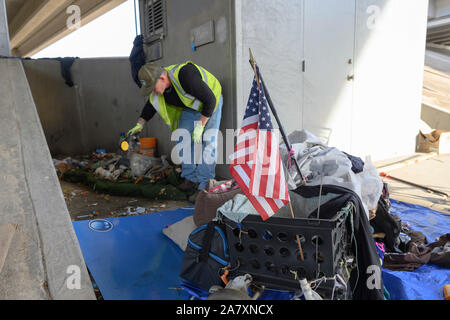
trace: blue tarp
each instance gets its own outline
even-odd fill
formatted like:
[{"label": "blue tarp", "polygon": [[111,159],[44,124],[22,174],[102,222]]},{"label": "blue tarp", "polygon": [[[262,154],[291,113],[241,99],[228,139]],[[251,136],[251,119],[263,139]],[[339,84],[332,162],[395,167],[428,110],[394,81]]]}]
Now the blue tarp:
[{"label": "blue tarp", "polygon": [[181,281],[179,274],[184,252],[161,232],[163,228],[179,221],[188,216],[193,214],[193,209],[189,208],[137,216],[105,219],[114,225],[110,231],[104,232],[92,230],[89,226],[89,221],[78,221],[73,223],[86,264],[102,294],[104,300],[168,300],[189,299],[189,294],[185,291],[179,289]]},{"label": "blue tarp", "polygon": [[[444,299],[443,292],[443,286],[450,283],[450,270],[438,266],[433,264],[425,264],[412,272],[406,271],[394,271],[383,269],[383,281],[386,288],[389,292],[392,300],[440,300]],[[391,213],[399,216],[402,221],[409,223],[412,229],[422,232],[427,238],[428,242],[433,242],[440,236],[450,232],[450,215],[438,212],[421,206],[397,201],[391,199],[392,205]]]},{"label": "blue tarp", "polygon": [[[188,291],[180,290],[181,279],[179,273],[183,256],[183,251],[162,233],[162,229],[181,220],[194,213],[192,208],[174,210],[139,216],[105,219],[112,227],[110,231],[100,230],[94,231],[92,221],[78,221],[73,223],[85,261],[105,300],[114,300],[119,299],[128,300],[137,299],[168,300],[189,299]],[[450,283],[450,271],[428,263],[413,272],[383,270],[383,281],[392,299],[443,299],[443,286]],[[404,222],[408,222],[414,230],[422,231],[431,243],[438,237],[450,231],[450,216],[422,207],[392,200],[392,213],[398,215]],[[292,299],[292,293],[265,290],[264,299]]]}]

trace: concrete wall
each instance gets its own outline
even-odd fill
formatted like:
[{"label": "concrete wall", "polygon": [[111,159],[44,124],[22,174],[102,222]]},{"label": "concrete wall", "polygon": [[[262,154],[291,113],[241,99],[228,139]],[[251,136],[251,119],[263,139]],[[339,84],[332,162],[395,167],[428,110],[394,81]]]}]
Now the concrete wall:
[{"label": "concrete wall", "polygon": [[443,72],[450,74],[450,50],[428,47],[426,51],[425,58],[425,65],[437,70]]},{"label": "concrete wall", "polygon": [[450,13],[450,0],[430,0],[429,2],[428,17],[430,19],[443,17],[449,15]]},{"label": "concrete wall", "polygon": [[433,129],[446,130],[450,131],[450,110],[441,107],[428,105],[423,103],[421,110],[421,119],[428,125]]},{"label": "concrete wall", "polygon": [[61,67],[59,61],[53,60],[24,60],[23,62],[35,103],[37,107],[41,122],[44,129],[47,142],[51,152],[53,155],[62,154],[78,154],[86,151],[85,145],[83,147],[81,124],[82,120],[80,116],[80,107],[76,99],[76,89],[68,87],[65,83],[61,75]]},{"label": "concrete wall", "polygon": [[[146,101],[139,93],[139,89],[131,78],[129,58],[100,58],[98,59],[79,59],[75,61],[71,69],[74,87],[67,87],[61,75],[60,63],[55,60],[24,60],[25,69],[49,147],[53,156],[58,155],[74,155],[93,152],[97,148],[105,148],[111,152],[117,151],[121,131],[125,132],[134,126]],[[170,132],[157,114],[150,124],[144,129],[143,136],[149,136],[156,137],[159,142],[159,149],[161,153],[170,154],[170,143],[167,143]]]},{"label": "concrete wall", "polygon": [[[249,63],[249,49],[250,47],[259,66],[268,90],[279,115],[281,121],[287,133],[291,132],[296,129],[301,129],[303,97],[303,79],[301,66],[303,58],[303,23],[302,19],[303,7],[303,1],[293,0],[280,1],[262,0],[248,0],[246,1],[236,1],[236,68],[237,122],[240,127],[248,100],[254,74]],[[272,119],[273,125],[277,127],[276,120]]]},{"label": "concrete wall", "polygon": [[6,0],[0,0],[0,55],[6,56],[10,56],[11,54],[9,39],[8,23],[6,10],[5,1]]},{"label": "concrete wall", "polygon": [[[0,59],[0,143],[0,163],[2,170],[0,177],[0,224],[16,224],[17,229],[0,275],[0,299],[45,299],[76,300],[95,299],[95,295],[73,227],[45,139],[43,131],[21,61],[17,59]],[[79,267],[80,285],[79,290],[71,290],[67,285],[69,265]]]}]

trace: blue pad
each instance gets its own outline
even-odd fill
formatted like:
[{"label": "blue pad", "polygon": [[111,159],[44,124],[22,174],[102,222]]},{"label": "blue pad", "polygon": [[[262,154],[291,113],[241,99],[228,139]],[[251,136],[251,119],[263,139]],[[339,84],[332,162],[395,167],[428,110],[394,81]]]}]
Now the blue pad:
[{"label": "blue pad", "polygon": [[162,233],[162,229],[183,219],[193,213],[192,207],[174,210],[138,216],[104,219],[112,224],[112,230],[104,232],[104,230],[94,231],[91,227],[96,228],[102,224],[98,222],[84,221],[72,222],[86,263],[105,300],[168,300],[189,299],[189,294],[180,288],[181,279],[179,273],[183,257],[183,251],[172,241]]}]

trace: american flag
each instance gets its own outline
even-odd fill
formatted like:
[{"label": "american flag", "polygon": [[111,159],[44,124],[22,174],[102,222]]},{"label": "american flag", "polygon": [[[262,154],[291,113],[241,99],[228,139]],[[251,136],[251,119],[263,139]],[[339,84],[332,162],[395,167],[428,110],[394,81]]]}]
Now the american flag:
[{"label": "american flag", "polygon": [[231,174],[260,215],[263,220],[267,220],[282,207],[289,202],[289,195],[284,173],[284,169],[281,160],[277,135],[274,131],[271,120],[270,112],[262,85],[258,85],[255,77],[250,94],[242,125],[237,138],[237,143],[235,147],[235,151],[231,156],[231,161],[230,170]]}]

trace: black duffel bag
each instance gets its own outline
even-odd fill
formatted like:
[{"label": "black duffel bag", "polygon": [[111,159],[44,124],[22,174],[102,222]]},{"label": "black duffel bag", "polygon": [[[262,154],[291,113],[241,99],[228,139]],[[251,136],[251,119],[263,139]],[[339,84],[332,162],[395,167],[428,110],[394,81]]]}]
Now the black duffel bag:
[{"label": "black duffel bag", "polygon": [[221,224],[212,221],[207,224],[200,226],[191,233],[188,239],[188,243],[185,251],[180,273],[180,277],[198,287],[207,291],[214,285],[224,285],[220,276],[220,270],[229,265],[229,253],[226,235]]}]

